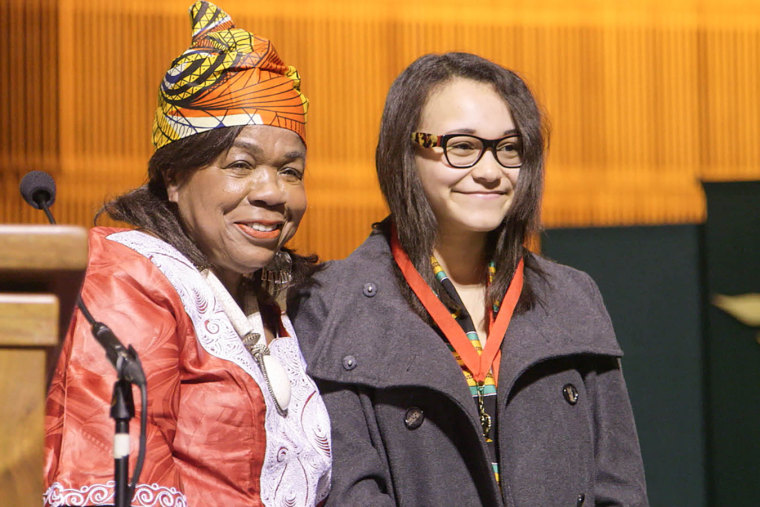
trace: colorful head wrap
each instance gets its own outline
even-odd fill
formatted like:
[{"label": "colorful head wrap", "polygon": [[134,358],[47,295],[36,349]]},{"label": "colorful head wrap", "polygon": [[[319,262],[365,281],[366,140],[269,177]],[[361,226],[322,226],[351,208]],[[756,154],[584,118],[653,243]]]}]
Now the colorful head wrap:
[{"label": "colorful head wrap", "polygon": [[172,63],[161,84],[153,128],[153,144],[157,149],[171,142],[212,129],[243,125],[270,125],[293,130],[304,140],[308,100],[300,91],[300,77],[295,67],[284,65],[270,41],[235,27],[229,15],[215,5],[205,1],[198,1],[190,9],[192,28],[192,42],[190,47]]}]

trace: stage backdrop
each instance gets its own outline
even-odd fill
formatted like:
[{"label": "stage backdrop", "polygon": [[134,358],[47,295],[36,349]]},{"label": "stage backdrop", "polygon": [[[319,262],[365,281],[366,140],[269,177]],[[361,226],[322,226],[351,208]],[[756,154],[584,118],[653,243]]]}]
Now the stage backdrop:
[{"label": "stage backdrop", "polygon": [[[521,73],[542,103],[552,130],[542,217],[549,228],[571,228],[545,236],[547,252],[594,273],[608,302],[627,354],[624,364],[638,418],[653,505],[705,505],[710,497],[721,505],[738,505],[734,493],[753,503],[754,492],[734,486],[757,475],[753,446],[742,447],[743,432],[731,433],[736,418],[756,427],[756,413],[731,412],[740,398],[705,399],[731,387],[729,354],[705,356],[700,346],[697,270],[696,235],[706,216],[705,199],[699,181],[760,180],[760,8],[755,0],[524,1],[448,0],[384,1],[330,0],[218,0],[239,25],[273,40],[283,60],[301,71],[304,91],[310,99],[307,183],[310,206],[294,245],[327,259],[344,257],[367,235],[371,223],[386,213],[374,176],[374,148],[385,94],[395,76],[419,54],[457,50],[476,52]],[[158,84],[169,64],[190,42],[187,0],[3,0],[0,11],[0,223],[43,223],[43,214],[24,205],[18,193],[19,178],[30,169],[50,171],[60,186],[54,211],[61,223],[88,225],[102,201],[142,183],[151,152],[150,131]],[[647,299],[646,286],[663,287],[665,267],[678,292],[657,293]],[[745,472],[731,476],[730,463],[749,464]],[[710,355],[722,343],[710,336]],[[714,232],[715,245],[732,240]]]},{"label": "stage backdrop", "polygon": [[[758,179],[760,171],[760,81],[756,64],[760,61],[760,10],[754,0],[641,0],[630,2],[534,0],[509,2],[442,0],[429,1],[281,0],[276,2],[219,1],[238,24],[272,39],[285,61],[298,67],[311,105],[308,132],[308,189],[311,206],[294,244],[329,259],[345,256],[366,236],[370,224],[386,212],[375,181],[373,163],[376,134],[385,94],[395,75],[422,53],[455,50],[473,51],[522,73],[543,104],[552,129],[543,218],[548,226],[619,225],[702,222],[706,210],[698,180]],[[158,83],[172,59],[189,45],[188,0],[6,0],[0,4],[0,174],[0,222],[40,223],[44,218],[23,205],[17,194],[18,179],[29,169],[44,169],[56,177],[60,190],[54,210],[61,222],[88,225],[102,200],[142,183],[151,151],[150,130]]]}]

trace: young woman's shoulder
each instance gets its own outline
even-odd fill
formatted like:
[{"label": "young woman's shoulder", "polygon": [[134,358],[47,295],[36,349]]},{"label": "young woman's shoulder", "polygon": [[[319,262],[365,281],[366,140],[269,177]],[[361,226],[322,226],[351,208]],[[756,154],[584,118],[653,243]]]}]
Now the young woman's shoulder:
[{"label": "young woman's shoulder", "polygon": [[390,312],[405,312],[405,302],[399,294],[393,269],[391,253],[384,235],[373,232],[353,253],[343,260],[325,262],[312,278],[291,292],[288,301],[288,312],[295,326],[301,346],[308,363],[310,349],[315,346],[320,334],[349,323],[357,324],[357,313],[363,312],[365,326],[369,320],[381,319]]},{"label": "young woman's shoulder", "polygon": [[552,296],[565,298],[572,296],[583,298],[591,298],[601,304],[601,296],[594,280],[585,272],[570,266],[565,265],[536,254],[531,254],[526,263],[526,278],[534,287],[541,299]]},{"label": "young woman's shoulder", "polygon": [[387,239],[382,233],[373,231],[368,238],[345,259],[326,262],[315,277],[320,286],[328,286],[334,289],[351,281],[355,281],[359,277],[364,278],[393,277],[392,258]]},{"label": "young woman's shoulder", "polygon": [[533,254],[526,264],[526,280],[530,283],[537,297],[537,304],[530,312],[536,320],[550,324],[573,338],[573,342],[587,342],[594,345],[594,350],[605,351],[613,355],[620,355],[620,349],[616,339],[611,321],[598,286],[588,274],[582,271]]}]

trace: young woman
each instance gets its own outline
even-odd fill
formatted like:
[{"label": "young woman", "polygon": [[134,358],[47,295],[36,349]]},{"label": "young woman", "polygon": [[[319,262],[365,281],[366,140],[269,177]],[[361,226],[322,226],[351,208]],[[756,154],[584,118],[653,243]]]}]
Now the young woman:
[{"label": "young woman", "polygon": [[[174,61],[161,85],[153,138],[156,150],[150,161],[147,184],[105,205],[107,214],[134,227],[130,229],[96,227],[90,232],[88,269],[81,296],[91,313],[138,353],[147,377],[148,407],[137,406],[137,418],[144,409],[148,417],[145,466],[130,498],[133,506],[269,505],[314,506],[328,494],[330,478],[330,433],[326,410],[313,381],[307,376],[294,331],[277,297],[285,282],[308,276],[314,261],[291,253],[283,246],[295,233],[307,206],[304,186],[306,101],[295,69],[284,65],[268,40],[235,27],[227,13],[201,0],[191,7],[193,45]],[[114,425],[108,414],[114,374],[82,313],[74,315],[48,394],[46,413],[45,505],[114,505]],[[131,464],[135,464],[138,425],[132,424]]]},{"label": "young woman", "polygon": [[294,323],[312,375],[317,381],[332,419],[334,470],[329,505],[481,505],[496,506],[645,505],[647,501],[642,463],[631,409],[620,367],[621,352],[597,287],[587,274],[542,258],[524,248],[527,235],[538,228],[545,142],[539,109],[524,82],[512,72],[470,53],[423,56],[404,70],[391,87],[384,110],[376,156],[379,183],[392,213],[348,259],[330,264],[311,287],[298,292]]}]

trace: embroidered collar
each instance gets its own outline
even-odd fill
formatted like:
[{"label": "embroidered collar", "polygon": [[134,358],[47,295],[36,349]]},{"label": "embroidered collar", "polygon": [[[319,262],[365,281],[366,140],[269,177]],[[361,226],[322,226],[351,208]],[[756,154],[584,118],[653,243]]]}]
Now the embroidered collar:
[{"label": "embroidered collar", "polygon": [[275,402],[276,409],[280,415],[286,416],[291,394],[290,389],[290,384],[287,372],[278,359],[272,356],[267,345],[263,321],[257,300],[254,294],[250,291],[246,293],[244,306],[249,313],[247,317],[221,282],[212,271],[206,269],[201,272],[204,279],[214,294],[246,348],[259,366],[266,382],[267,387]]}]

